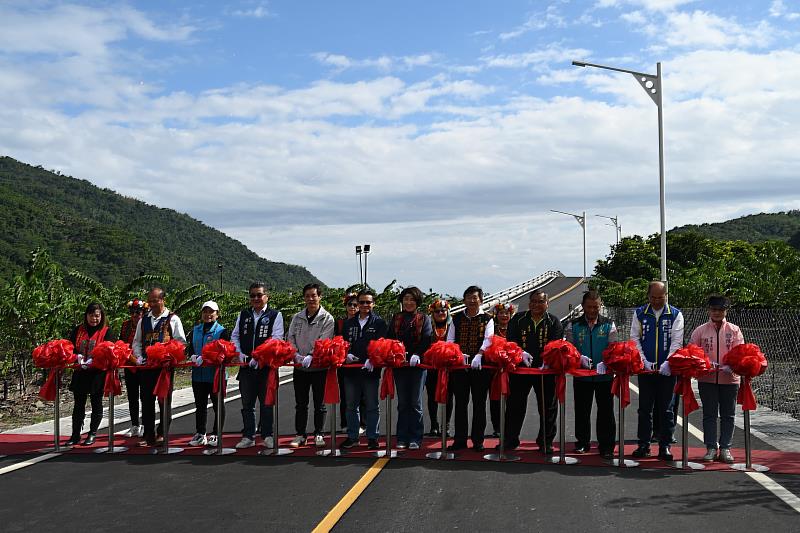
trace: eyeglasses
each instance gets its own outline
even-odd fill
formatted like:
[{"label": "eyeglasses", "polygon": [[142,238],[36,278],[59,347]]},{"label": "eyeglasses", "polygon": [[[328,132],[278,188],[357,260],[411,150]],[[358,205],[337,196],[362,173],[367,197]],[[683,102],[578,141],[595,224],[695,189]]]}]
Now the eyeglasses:
[{"label": "eyeglasses", "polygon": [[534,304],[543,304],[547,303],[547,300],[531,300],[531,303]]},{"label": "eyeglasses", "polygon": [[446,310],[444,309],[437,309],[433,311],[436,313],[446,313]]},{"label": "eyeglasses", "polygon": [[360,305],[372,305],[375,303],[372,301],[363,301],[359,300],[358,303]]},{"label": "eyeglasses", "polygon": [[248,296],[252,299],[256,299],[261,298],[266,295],[264,294],[266,293],[252,293]]},{"label": "eyeglasses", "polygon": [[347,304],[347,307],[358,307],[358,303],[356,302],[351,302]]}]

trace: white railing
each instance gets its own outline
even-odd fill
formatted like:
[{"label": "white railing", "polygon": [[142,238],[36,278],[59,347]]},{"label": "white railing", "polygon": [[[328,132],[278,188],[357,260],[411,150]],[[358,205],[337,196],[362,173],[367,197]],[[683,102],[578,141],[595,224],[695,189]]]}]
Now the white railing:
[{"label": "white railing", "polygon": [[[559,277],[564,277],[563,273],[559,271],[553,271],[551,270],[514,286],[508,288],[491,294],[485,295],[482,309],[487,310],[497,303],[506,302],[510,301],[531,292],[535,289],[544,285]],[[455,313],[466,308],[463,304],[452,307],[451,313]]]}]

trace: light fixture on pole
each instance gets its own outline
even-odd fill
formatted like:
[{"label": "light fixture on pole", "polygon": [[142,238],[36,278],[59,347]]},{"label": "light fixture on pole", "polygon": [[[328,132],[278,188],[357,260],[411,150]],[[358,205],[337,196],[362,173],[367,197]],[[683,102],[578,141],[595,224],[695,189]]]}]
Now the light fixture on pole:
[{"label": "light fixture on pole", "polygon": [[223,264],[221,261],[217,266],[219,274],[219,279],[220,287],[219,292],[220,290],[220,295],[223,291]]},{"label": "light fixture on pole", "polygon": [[363,284],[366,289],[368,286],[367,269],[367,265],[368,255],[370,252],[371,244],[364,244],[363,247],[364,253],[364,280]]},{"label": "light fixture on pole", "polygon": [[355,253],[356,253],[359,266],[359,285],[363,287],[364,281],[363,277],[362,260],[361,262],[362,249],[361,245],[355,245]]},{"label": "light fixture on pole", "polygon": [[553,212],[571,216],[581,225],[583,232],[583,278],[585,283],[587,278],[586,273],[586,214],[584,210],[581,215],[550,209],[552,210],[549,211]]},{"label": "light fixture on pole", "polygon": [[572,61],[573,66],[584,67],[591,67],[631,74],[637,81],[656,105],[658,113],[659,172],[659,198],[660,210],[661,254],[661,280],[666,286],[667,282],[666,261],[665,203],[664,161],[663,132],[662,85],[661,86],[662,75],[660,61],[656,65],[657,69],[655,75],[614,67],[578,61]]},{"label": "light fixture on pole", "polygon": [[595,215],[595,216],[608,219],[612,222],[613,227],[615,227],[616,246],[618,246],[621,239],[621,226],[618,221],[618,216],[613,217],[602,215]]}]

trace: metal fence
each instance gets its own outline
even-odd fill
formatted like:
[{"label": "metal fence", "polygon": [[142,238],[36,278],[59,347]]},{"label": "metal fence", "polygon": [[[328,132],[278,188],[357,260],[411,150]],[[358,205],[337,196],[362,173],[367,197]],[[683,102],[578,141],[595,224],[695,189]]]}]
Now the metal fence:
[{"label": "metal fence", "polygon": [[[800,419],[800,310],[758,309],[729,310],[727,319],[741,328],[745,341],[757,344],[766,356],[769,364],[767,372],[751,382],[759,404]],[[634,308],[606,308],[604,314],[616,322],[620,340],[629,339],[630,325],[634,312]],[[682,309],[685,321],[684,342],[688,342],[692,331],[698,326],[708,320],[707,310],[703,308]]]}]

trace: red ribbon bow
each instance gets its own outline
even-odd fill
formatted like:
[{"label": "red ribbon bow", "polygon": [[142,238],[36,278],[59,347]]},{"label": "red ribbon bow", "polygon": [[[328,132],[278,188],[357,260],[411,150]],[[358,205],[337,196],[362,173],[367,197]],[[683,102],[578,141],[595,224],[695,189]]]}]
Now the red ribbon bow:
[{"label": "red ribbon bow", "polygon": [[117,396],[121,394],[121,385],[119,377],[118,368],[126,363],[130,358],[132,351],[130,345],[123,341],[102,341],[96,345],[92,351],[92,366],[106,372],[103,391],[105,396],[113,395]]},{"label": "red ribbon bow", "polygon": [[185,345],[176,339],[172,339],[165,343],[157,343],[151,346],[146,347],[147,362],[147,366],[153,368],[162,368],[153,391],[154,394],[159,400],[164,401],[170,392],[172,381],[172,371],[176,364],[182,362],[185,358]]},{"label": "red ribbon bow", "polygon": [[292,363],[295,355],[295,349],[290,342],[274,338],[270,338],[254,349],[251,353],[251,357],[258,362],[260,368],[268,368],[268,377],[266,386],[265,399],[264,404],[268,406],[274,405],[277,396],[278,382],[278,371],[279,367]]},{"label": "red ribbon bow", "polygon": [[501,396],[508,396],[509,392],[509,380],[508,373],[514,371],[522,361],[522,355],[523,351],[515,342],[509,341],[502,337],[495,335],[491,337],[491,343],[484,352],[483,358],[487,363],[496,365],[498,369],[494,374],[491,382],[490,391],[490,400],[500,400]]},{"label": "red ribbon bow", "polygon": [[56,398],[57,387],[55,378],[65,367],[76,362],[77,356],[74,352],[74,346],[69,340],[63,339],[52,340],[35,348],[32,353],[33,363],[40,368],[50,368],[55,370],[50,372],[46,381],[39,392],[39,396],[46,401],[54,401]]},{"label": "red ribbon bow", "polygon": [[[217,339],[203,346],[201,354],[203,361],[203,366],[217,366],[215,373],[212,386],[212,392],[216,395],[219,391],[219,387],[222,368],[225,364],[230,363],[240,355],[232,342],[221,339]],[[223,390],[224,397],[227,390]]]},{"label": "red ribbon bow", "polygon": [[760,347],[751,343],[734,346],[724,357],[724,363],[732,368],[733,372],[743,377],[742,383],[737,394],[737,403],[741,405],[743,410],[755,410],[757,406],[756,399],[752,389],[751,382],[752,378],[756,377],[764,373],[768,367],[768,363],[765,356],[761,351]]},{"label": "red ribbon bow", "polygon": [[559,372],[556,375],[556,391],[559,403],[565,403],[566,387],[566,373],[579,368],[580,366],[580,353],[572,343],[560,339],[548,342],[545,346],[542,352],[542,360],[549,368]]},{"label": "red ribbon bow", "polygon": [[460,348],[456,343],[441,341],[437,341],[430,346],[423,356],[425,360],[438,371],[435,399],[438,404],[447,404],[448,388],[449,369],[455,366],[462,366],[464,362],[464,358]]},{"label": "red ribbon bow", "polygon": [[644,368],[641,356],[634,340],[629,340],[624,342],[618,342],[610,343],[603,352],[603,360],[608,370],[614,373],[611,391],[613,395],[618,397],[621,403],[623,409],[630,404],[630,375],[641,372]]},{"label": "red ribbon bow", "polygon": [[376,368],[385,368],[380,387],[380,399],[384,400],[387,396],[391,398],[395,398],[395,387],[393,375],[393,369],[401,367],[405,362],[405,358],[406,350],[404,344],[399,340],[384,338],[371,340],[367,347],[367,354],[372,365]]},{"label": "red ribbon bow", "polygon": [[327,369],[326,374],[323,402],[330,404],[338,404],[340,400],[337,369],[344,364],[350,345],[342,336],[337,336],[331,339],[320,339],[316,341],[312,355],[312,366]]},{"label": "red ribbon bow", "polygon": [[710,360],[702,348],[696,345],[690,344],[679,349],[668,358],[669,367],[672,373],[679,377],[674,389],[674,392],[683,396],[684,406],[684,410],[687,415],[699,408],[699,405],[694,395],[691,385],[691,379],[707,373],[712,367]]}]

